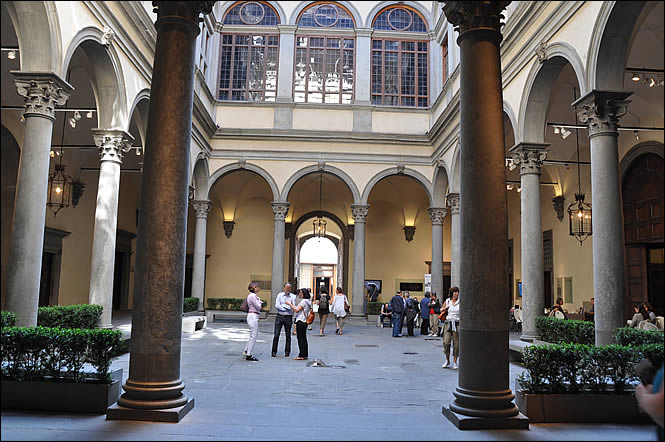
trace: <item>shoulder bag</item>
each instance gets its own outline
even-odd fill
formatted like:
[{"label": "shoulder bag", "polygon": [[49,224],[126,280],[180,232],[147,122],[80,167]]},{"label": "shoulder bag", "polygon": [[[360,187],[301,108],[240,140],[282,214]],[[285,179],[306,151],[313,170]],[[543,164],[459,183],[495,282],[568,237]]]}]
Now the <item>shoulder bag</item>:
[{"label": "shoulder bag", "polygon": [[315,318],[315,314],[314,314],[313,310],[310,310],[310,312],[307,317],[306,319],[306,323],[309,325],[313,323]]},{"label": "shoulder bag", "polygon": [[348,312],[350,311],[350,307],[347,301],[346,296],[344,296],[344,309],[347,313]]},{"label": "shoulder bag", "polygon": [[444,309],[443,307],[441,310],[439,316],[439,320],[444,321],[446,320],[448,313],[448,307],[446,302]]}]

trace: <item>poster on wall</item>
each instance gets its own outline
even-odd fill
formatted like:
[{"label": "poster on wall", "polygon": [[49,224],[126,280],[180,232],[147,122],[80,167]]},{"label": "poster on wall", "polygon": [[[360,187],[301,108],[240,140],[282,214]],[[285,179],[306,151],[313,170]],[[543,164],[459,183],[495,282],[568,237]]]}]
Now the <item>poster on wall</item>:
[{"label": "poster on wall", "polygon": [[429,273],[424,275],[424,290],[427,291],[431,292],[432,291],[431,280],[431,273],[430,275]]}]

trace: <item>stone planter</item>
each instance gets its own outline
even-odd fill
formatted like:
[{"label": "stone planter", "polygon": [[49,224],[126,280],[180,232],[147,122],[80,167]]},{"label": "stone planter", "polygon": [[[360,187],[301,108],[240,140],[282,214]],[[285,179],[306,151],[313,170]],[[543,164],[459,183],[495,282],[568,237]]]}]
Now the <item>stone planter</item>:
[{"label": "stone planter", "polygon": [[521,413],[527,416],[531,423],[562,423],[566,422],[573,423],[650,423],[650,418],[639,410],[635,396],[631,393],[625,394],[618,394],[613,392],[597,393],[563,394],[528,394],[520,390],[515,390],[516,403]]},{"label": "stone planter", "polygon": [[77,412],[101,414],[105,414],[108,407],[115,403],[119,398],[122,379],[122,368],[111,372],[112,384],[56,382],[34,381],[19,381],[1,380],[1,405],[3,409],[43,410],[65,412]]}]

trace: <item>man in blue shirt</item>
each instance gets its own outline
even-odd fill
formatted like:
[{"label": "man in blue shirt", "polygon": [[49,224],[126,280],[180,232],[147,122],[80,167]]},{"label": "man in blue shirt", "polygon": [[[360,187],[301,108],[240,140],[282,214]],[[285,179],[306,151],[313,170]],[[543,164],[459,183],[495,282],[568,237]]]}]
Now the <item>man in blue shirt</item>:
[{"label": "man in blue shirt", "polygon": [[392,337],[401,337],[402,320],[402,316],[404,312],[405,308],[405,302],[402,296],[400,291],[397,291],[395,296],[391,300],[391,306],[393,314],[393,328]]},{"label": "man in blue shirt", "polygon": [[429,334],[429,310],[430,296],[430,292],[425,292],[424,298],[420,302],[420,312],[422,320],[421,327],[421,335],[425,336]]},{"label": "man in blue shirt", "polygon": [[296,296],[291,293],[291,284],[287,282],[284,285],[284,291],[277,295],[275,307],[277,311],[274,328],[274,333],[271,356],[276,357],[279,339],[282,327],[284,328],[286,341],[285,346],[285,356],[289,358],[291,346],[291,335],[290,333],[292,324],[293,312],[292,308],[284,302],[288,301],[292,304],[296,304]]}]

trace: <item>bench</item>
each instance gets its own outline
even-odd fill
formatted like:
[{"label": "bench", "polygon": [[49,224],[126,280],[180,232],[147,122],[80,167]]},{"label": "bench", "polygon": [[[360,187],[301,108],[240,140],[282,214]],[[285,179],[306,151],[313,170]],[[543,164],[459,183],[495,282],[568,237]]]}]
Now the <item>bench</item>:
[{"label": "bench", "polygon": [[[240,311],[218,310],[206,310],[206,318],[209,323],[213,323],[218,318],[238,319],[240,323],[246,320],[247,313]],[[259,319],[263,319],[267,318],[267,312],[261,311],[259,315]]]}]

